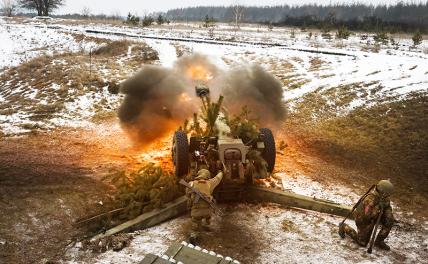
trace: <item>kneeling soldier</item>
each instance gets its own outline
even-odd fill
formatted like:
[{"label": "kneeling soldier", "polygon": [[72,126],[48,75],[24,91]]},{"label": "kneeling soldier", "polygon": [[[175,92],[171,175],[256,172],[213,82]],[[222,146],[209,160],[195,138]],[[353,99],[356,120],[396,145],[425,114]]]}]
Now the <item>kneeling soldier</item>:
[{"label": "kneeling soldier", "polygon": [[393,192],[394,187],[389,180],[381,180],[375,187],[358,205],[353,213],[357,228],[357,232],[347,224],[341,224],[339,227],[339,233],[342,238],[344,238],[345,234],[349,236],[360,245],[365,247],[369,242],[370,238],[378,217],[380,213],[381,215],[380,223],[382,227],[375,241],[375,245],[380,248],[386,250],[390,250],[390,248],[384,241],[387,237],[394,223],[394,219],[389,197]]}]

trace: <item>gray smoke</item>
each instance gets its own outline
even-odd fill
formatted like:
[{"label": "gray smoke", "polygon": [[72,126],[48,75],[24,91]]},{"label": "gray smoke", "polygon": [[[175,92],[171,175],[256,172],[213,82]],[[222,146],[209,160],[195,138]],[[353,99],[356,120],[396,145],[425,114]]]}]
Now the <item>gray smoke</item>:
[{"label": "gray smoke", "polygon": [[194,86],[202,80],[191,78],[200,73],[199,68],[203,68],[203,72],[207,71],[212,79],[205,81],[210,88],[215,100],[220,93],[224,96],[224,104],[230,113],[239,114],[245,105],[250,109],[253,117],[259,120],[260,125],[267,126],[273,126],[286,117],[286,108],[282,98],[282,90],[281,83],[271,74],[265,71],[262,67],[256,66],[234,68],[226,72],[219,69],[206,56],[199,54],[194,54],[189,56],[183,56],[177,61],[172,69],[156,66],[145,66],[134,76],[121,84],[120,92],[126,95],[124,101],[119,110],[119,118],[123,127],[137,144],[141,146],[147,145],[176,129],[200,107],[200,101],[195,97]]},{"label": "gray smoke", "polygon": [[225,104],[231,113],[238,114],[245,105],[251,112],[252,117],[258,119],[259,125],[269,125],[274,126],[279,122],[284,120],[286,116],[286,106],[282,98],[283,94],[282,84],[271,74],[258,65],[251,66],[243,66],[235,68],[224,74],[218,84],[221,88],[220,93],[224,95]]}]

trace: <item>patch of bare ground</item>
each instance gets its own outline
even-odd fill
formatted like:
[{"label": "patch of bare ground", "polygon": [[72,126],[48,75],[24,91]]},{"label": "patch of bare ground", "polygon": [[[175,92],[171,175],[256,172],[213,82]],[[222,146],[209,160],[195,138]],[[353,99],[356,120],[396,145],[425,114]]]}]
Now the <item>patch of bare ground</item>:
[{"label": "patch of bare ground", "polygon": [[86,228],[80,229],[75,225],[76,220],[110,210],[115,189],[101,179],[112,171],[141,166],[140,151],[134,150],[119,127],[112,126],[105,124],[94,130],[59,130],[48,133],[34,134],[27,136],[12,138],[6,138],[0,141],[0,209],[2,213],[0,219],[0,259],[6,263],[42,263],[61,259],[68,245],[89,235],[91,230]]}]

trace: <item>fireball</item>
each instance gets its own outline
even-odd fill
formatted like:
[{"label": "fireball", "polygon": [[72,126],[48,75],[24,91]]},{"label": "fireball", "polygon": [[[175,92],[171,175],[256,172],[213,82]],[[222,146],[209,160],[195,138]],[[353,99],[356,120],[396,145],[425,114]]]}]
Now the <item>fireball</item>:
[{"label": "fireball", "polygon": [[198,81],[207,81],[213,78],[212,74],[203,66],[201,65],[191,65],[187,70],[187,76],[193,80]]}]

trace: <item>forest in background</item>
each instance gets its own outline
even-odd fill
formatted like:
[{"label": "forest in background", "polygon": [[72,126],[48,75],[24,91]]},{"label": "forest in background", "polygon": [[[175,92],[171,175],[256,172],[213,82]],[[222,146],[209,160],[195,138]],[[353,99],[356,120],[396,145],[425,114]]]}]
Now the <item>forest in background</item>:
[{"label": "forest in background", "polygon": [[[419,31],[423,33],[428,33],[428,1],[424,3],[417,4],[413,3],[399,3],[395,5],[377,5],[353,4],[349,5],[345,4],[327,5],[308,4],[299,6],[288,6],[290,5],[255,7],[243,6],[239,7],[239,18],[240,22],[249,23],[256,23],[271,24],[277,26],[290,26],[324,28],[345,26],[352,30],[371,31],[385,31],[393,33],[398,32],[412,32]],[[201,6],[199,7],[193,7],[169,10],[165,14],[167,18],[173,21],[199,21],[203,20],[207,17],[219,22],[236,22],[237,15],[236,6]]]}]

